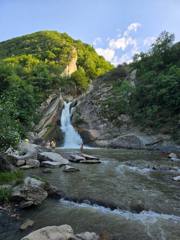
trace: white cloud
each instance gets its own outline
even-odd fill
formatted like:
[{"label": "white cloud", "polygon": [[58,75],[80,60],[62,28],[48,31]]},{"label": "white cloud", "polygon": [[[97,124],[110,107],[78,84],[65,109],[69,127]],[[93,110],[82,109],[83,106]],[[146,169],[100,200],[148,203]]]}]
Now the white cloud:
[{"label": "white cloud", "polygon": [[127,27],[129,28],[127,28],[129,32],[131,31],[135,31],[135,33],[138,29],[139,28],[142,26],[140,23],[132,23]]},{"label": "white cloud", "polygon": [[144,46],[149,47],[150,46],[155,42],[156,38],[153,36],[145,38],[143,42]]},{"label": "white cloud", "polygon": [[[150,46],[155,40],[155,37],[148,37],[143,40],[138,39],[135,35],[135,34],[142,25],[137,22],[136,22],[129,24],[126,30],[120,34],[118,34],[116,38],[109,38],[105,40],[107,47],[103,48],[96,48],[97,53],[102,56],[113,64],[116,65],[121,64],[125,62],[128,63],[132,62],[133,56],[138,53],[143,49]],[[101,38],[97,38],[96,40],[95,38],[95,43],[102,43],[102,39]]]},{"label": "white cloud", "polygon": [[137,45],[137,44],[136,40],[131,37],[124,37],[123,35],[123,37],[115,39],[111,39],[109,42],[109,47],[113,49],[122,49],[124,51],[128,46],[132,46],[136,47]]},{"label": "white cloud", "polygon": [[100,55],[104,57],[106,60],[111,62],[112,61],[115,54],[115,51],[112,49],[108,48],[102,49],[104,48],[96,48],[96,52]]},{"label": "white cloud", "polygon": [[102,42],[102,38],[101,37],[97,37],[93,42],[93,46],[97,46],[98,44]]}]

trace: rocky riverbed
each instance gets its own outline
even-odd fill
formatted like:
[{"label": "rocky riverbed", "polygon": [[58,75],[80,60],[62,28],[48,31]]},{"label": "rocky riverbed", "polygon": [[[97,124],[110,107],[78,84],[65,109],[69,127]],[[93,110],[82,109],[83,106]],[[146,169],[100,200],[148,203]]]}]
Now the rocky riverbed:
[{"label": "rocky riverbed", "polygon": [[[0,235],[0,239],[11,240],[18,240],[29,233],[40,228],[47,226],[59,226],[65,224],[71,225],[75,233],[90,231],[88,232],[96,232],[97,235],[104,234],[110,239],[134,240],[134,235],[139,240],[149,240],[154,239],[165,240],[178,240],[180,235],[180,207],[179,202],[180,198],[179,189],[179,182],[173,179],[180,175],[180,161],[174,161],[158,152],[146,151],[124,150],[90,149],[85,151],[88,154],[96,156],[101,160],[101,164],[95,164],[71,163],[72,166],[81,170],[69,173],[63,171],[64,168],[52,168],[49,173],[44,173],[44,168],[39,168],[26,170],[25,174],[30,177],[37,176],[41,178],[60,189],[64,193],[58,199],[46,198],[39,207],[26,209],[20,211],[20,219],[15,221],[11,218],[8,220],[1,215],[0,220],[3,224]],[[34,225],[28,228],[24,232],[19,230],[20,225],[27,219],[34,221]],[[73,154],[75,151],[57,149],[55,153],[61,153],[64,158]],[[13,220],[16,224],[11,224]]]}]

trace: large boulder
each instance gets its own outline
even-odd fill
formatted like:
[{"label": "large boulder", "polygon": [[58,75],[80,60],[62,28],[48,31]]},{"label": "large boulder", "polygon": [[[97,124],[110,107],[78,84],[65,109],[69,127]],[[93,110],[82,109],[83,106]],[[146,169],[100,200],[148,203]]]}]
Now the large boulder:
[{"label": "large boulder", "polygon": [[55,162],[59,163],[60,166],[63,165],[69,164],[69,161],[61,156],[60,154],[52,152],[43,152],[38,155],[38,159],[41,161],[48,161]]},{"label": "large boulder", "polygon": [[143,142],[140,137],[133,134],[127,134],[129,135],[120,136],[111,141],[110,146],[114,148],[128,148],[139,149],[144,148],[144,146]]},{"label": "large boulder", "polygon": [[45,189],[46,183],[42,181],[30,177],[26,177],[23,182],[22,184],[15,186],[12,190],[12,200],[14,200],[20,202],[28,202],[28,207],[32,205],[38,205],[40,204],[47,198],[48,194],[46,190]]},{"label": "large boulder", "polygon": [[62,225],[60,226],[48,226],[35,231],[24,237],[22,240],[68,240],[72,238],[72,240],[74,236],[73,229],[68,225]]},{"label": "large boulder", "polygon": [[60,226],[48,226],[35,231],[26,236],[22,239],[20,240],[71,240],[99,240],[99,236],[95,233],[88,232],[77,234],[75,235],[71,226],[67,225],[62,225]]},{"label": "large boulder", "polygon": [[37,145],[22,141],[20,143],[18,147],[18,151],[13,150],[15,149],[9,148],[6,152],[7,157],[15,166],[19,160],[36,159],[37,157],[38,150],[39,146]]}]

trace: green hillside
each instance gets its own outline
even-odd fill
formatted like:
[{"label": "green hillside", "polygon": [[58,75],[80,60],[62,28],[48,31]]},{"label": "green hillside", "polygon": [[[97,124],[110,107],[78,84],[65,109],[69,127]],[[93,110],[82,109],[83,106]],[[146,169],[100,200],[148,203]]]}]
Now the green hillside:
[{"label": "green hillside", "polygon": [[[73,39],[65,33],[60,33],[53,31],[42,31],[5,41],[0,43],[0,112],[1,116],[0,123],[0,147],[5,148],[10,145],[14,145],[18,140],[20,136],[25,136],[26,132],[31,129],[33,123],[37,121],[36,110],[40,104],[51,92],[56,91],[61,88],[62,92],[76,96],[80,94],[88,88],[90,81],[112,69],[112,65],[96,53],[94,49],[89,45]],[[77,71],[70,76],[65,76],[62,74],[67,66],[73,58],[77,59]]]},{"label": "green hillside", "polygon": [[[178,143],[180,143],[180,57],[180,42],[174,44],[174,36],[164,31],[158,38],[147,53],[141,53],[134,57],[133,63],[126,65],[121,65],[99,78],[102,83],[112,87],[111,89],[101,103],[101,112],[103,117],[107,118],[118,127],[122,124],[119,118],[121,114],[128,114],[133,120],[136,126],[139,126],[141,130],[156,133],[169,134]],[[136,75],[135,79],[132,79],[131,74],[134,69],[136,71]]]}]

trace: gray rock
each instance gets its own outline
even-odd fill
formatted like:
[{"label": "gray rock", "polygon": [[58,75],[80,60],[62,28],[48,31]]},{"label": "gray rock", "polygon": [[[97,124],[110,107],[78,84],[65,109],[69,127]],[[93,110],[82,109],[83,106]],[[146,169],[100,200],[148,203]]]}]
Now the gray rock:
[{"label": "gray rock", "polygon": [[173,177],[173,180],[176,181],[180,181],[180,176],[175,176],[177,177]]},{"label": "gray rock", "polygon": [[102,162],[99,160],[82,160],[78,163],[89,164],[98,164]]},{"label": "gray rock", "polygon": [[62,225],[60,226],[48,226],[40,229],[33,232],[21,239],[22,240],[71,240],[99,240],[99,236],[95,233],[91,232],[93,233],[88,232],[77,234],[75,235],[71,226],[67,225]]},{"label": "gray rock", "polygon": [[127,134],[129,135],[120,136],[111,141],[111,147],[116,148],[127,148],[140,149],[144,147],[144,145],[140,138],[140,137],[137,136],[133,134]]},{"label": "gray rock", "polygon": [[21,159],[22,160],[17,160],[16,165],[18,167],[19,167],[25,164],[26,163],[25,160]]},{"label": "gray rock", "polygon": [[34,205],[38,205],[40,204],[47,198],[48,194],[46,190],[44,189],[45,187],[45,183],[41,181],[34,178],[28,177],[26,177],[23,182],[22,184],[15,186],[12,190],[12,200],[16,201],[31,202],[33,206]]},{"label": "gray rock", "polygon": [[86,160],[85,157],[82,156],[78,154],[72,154],[71,156],[70,154],[69,160],[72,162],[76,162],[76,163],[81,161],[82,160]]},{"label": "gray rock", "polygon": [[180,161],[180,160],[176,154],[175,153],[171,153],[167,156],[173,161]]},{"label": "gray rock", "polygon": [[44,161],[42,162],[41,163],[41,167],[53,168],[57,168],[61,166],[62,166],[62,164],[58,162]]},{"label": "gray rock", "polygon": [[19,144],[18,149],[18,151],[16,151],[11,148],[9,148],[6,152],[8,158],[15,166],[16,164],[19,160],[35,159],[37,158],[37,154],[39,146],[34,144],[28,143],[23,141]]},{"label": "gray rock", "polygon": [[167,156],[170,158],[177,158],[177,155],[175,153],[171,153]]},{"label": "gray rock", "polygon": [[21,167],[19,168],[24,170],[33,168],[33,166],[29,165],[28,165],[19,166]]},{"label": "gray rock", "polygon": [[63,170],[65,172],[75,172],[80,171],[80,170],[76,168],[69,165],[66,165]]},{"label": "gray rock", "polygon": [[34,225],[34,221],[30,219],[29,219],[25,220],[25,222],[20,226],[20,230],[25,230],[30,227]]},{"label": "gray rock", "polygon": [[74,237],[73,229],[68,225],[62,225],[60,226],[48,226],[35,231],[31,233],[23,238],[21,239],[24,240],[59,240],[68,240]]},{"label": "gray rock", "polygon": [[94,156],[82,153],[81,156],[85,158],[87,160],[99,160],[99,158]]},{"label": "gray rock", "polygon": [[26,165],[32,166],[32,168],[38,168],[40,166],[40,162],[38,160],[32,159],[27,159],[26,161]]},{"label": "gray rock", "polygon": [[77,239],[84,240],[99,240],[99,237],[96,233],[92,232],[83,232],[85,233],[76,234]]},{"label": "gray rock", "polygon": [[38,159],[41,161],[46,161],[57,162],[61,165],[65,165],[69,163],[69,161],[61,156],[60,154],[52,152],[43,152],[38,155]]},{"label": "gray rock", "polygon": [[22,201],[19,206],[21,209],[28,208],[32,206],[33,205],[33,201]]}]

